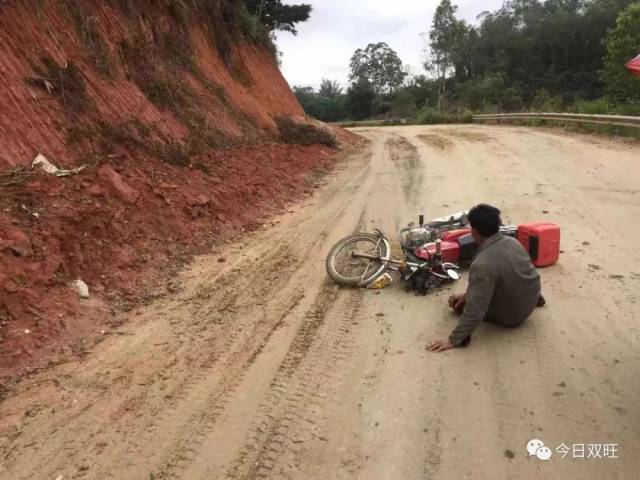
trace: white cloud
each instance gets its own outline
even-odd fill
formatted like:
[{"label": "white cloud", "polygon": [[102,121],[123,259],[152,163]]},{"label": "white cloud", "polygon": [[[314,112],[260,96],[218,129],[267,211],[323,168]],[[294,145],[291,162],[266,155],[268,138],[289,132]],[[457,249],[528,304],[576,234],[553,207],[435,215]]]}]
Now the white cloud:
[{"label": "white cloud", "polygon": [[[349,61],[355,49],[364,47],[369,43],[385,42],[398,53],[404,63],[410,66],[413,73],[420,73],[422,69],[424,44],[421,34],[428,32],[438,0],[287,0],[283,3],[311,3],[314,9],[310,21],[299,25],[298,37],[283,33],[279,34],[278,45],[283,54],[282,61],[282,71],[291,85],[309,85],[317,87],[323,78],[335,79],[343,84],[347,83]],[[453,0],[458,6],[458,17],[476,24],[476,18],[482,11],[499,9],[504,0]]]}]

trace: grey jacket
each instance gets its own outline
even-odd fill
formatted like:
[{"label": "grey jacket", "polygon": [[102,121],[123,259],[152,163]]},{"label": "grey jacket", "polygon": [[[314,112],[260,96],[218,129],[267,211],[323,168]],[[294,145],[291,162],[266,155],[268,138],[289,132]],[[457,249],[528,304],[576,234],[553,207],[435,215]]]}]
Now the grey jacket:
[{"label": "grey jacket", "polygon": [[453,345],[461,346],[483,320],[502,325],[512,327],[519,325],[529,317],[535,308],[541,291],[541,284],[539,275],[532,263],[529,255],[517,240],[499,233],[487,239],[481,246],[471,266],[464,310],[458,325],[451,334],[449,338]]}]

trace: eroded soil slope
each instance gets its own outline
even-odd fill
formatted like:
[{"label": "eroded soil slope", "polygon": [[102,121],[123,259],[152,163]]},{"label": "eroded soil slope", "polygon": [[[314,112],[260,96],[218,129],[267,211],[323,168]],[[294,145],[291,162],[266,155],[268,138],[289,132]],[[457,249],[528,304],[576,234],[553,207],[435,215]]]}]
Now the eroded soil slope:
[{"label": "eroded soil slope", "polygon": [[[275,120],[282,116],[304,121],[300,107],[267,48],[246,39],[235,0],[202,2],[209,9],[177,8],[191,2],[42,0],[1,2],[0,11],[0,155],[0,377],[45,365],[47,361],[85,351],[84,337],[110,329],[112,313],[165,292],[165,276],[194,254],[231,235],[262,224],[263,217],[283,210],[292,199],[310,189],[318,175],[330,166],[335,149],[321,145],[300,146],[282,143]],[[85,168],[78,174],[60,178],[30,167],[32,159],[40,152],[60,168]],[[79,277],[89,285],[91,298],[81,303],[68,284]]]}]

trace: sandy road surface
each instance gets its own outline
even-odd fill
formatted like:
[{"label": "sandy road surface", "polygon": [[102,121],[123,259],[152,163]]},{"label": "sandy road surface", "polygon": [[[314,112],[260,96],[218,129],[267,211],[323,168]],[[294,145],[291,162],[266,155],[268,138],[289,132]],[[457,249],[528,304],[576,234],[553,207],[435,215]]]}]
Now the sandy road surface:
[{"label": "sandy road surface", "polygon": [[[532,479],[636,478],[640,467],[640,332],[637,297],[640,274],[640,148],[605,140],[523,128],[469,127],[415,127],[360,130],[373,141],[367,151],[343,163],[315,196],[268,228],[223,252],[227,263],[218,263],[219,255],[200,258],[179,280],[182,290],[134,313],[123,329],[94,348],[84,361],[62,365],[19,384],[0,405],[0,479],[65,479],[426,479],[495,478]],[[498,204],[511,222],[552,219],[564,225],[561,264],[542,272],[547,302],[523,328],[505,331],[486,324],[477,333],[470,347],[437,355],[424,352],[426,342],[447,335],[455,321],[444,306],[448,290],[422,298],[406,292],[398,283],[381,293],[337,288],[326,280],[323,261],[332,244],[351,231],[379,227],[391,234],[421,212],[437,217],[482,201]],[[617,459],[565,459],[556,455],[547,463],[526,456],[525,443],[536,436],[554,449],[561,444],[618,444]]]}]

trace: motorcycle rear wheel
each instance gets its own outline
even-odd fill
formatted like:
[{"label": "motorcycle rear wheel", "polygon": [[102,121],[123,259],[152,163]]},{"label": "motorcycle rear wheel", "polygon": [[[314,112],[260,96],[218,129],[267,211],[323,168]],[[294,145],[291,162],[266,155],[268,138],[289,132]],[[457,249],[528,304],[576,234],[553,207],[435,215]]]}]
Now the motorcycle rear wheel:
[{"label": "motorcycle rear wheel", "polygon": [[[326,269],[329,276],[339,285],[358,287],[365,287],[380,276],[388,269],[384,259],[388,256],[387,245],[379,236],[368,233],[355,233],[340,240],[330,251],[326,260]],[[353,257],[354,252],[361,253],[377,257],[377,259],[369,259]]]}]

